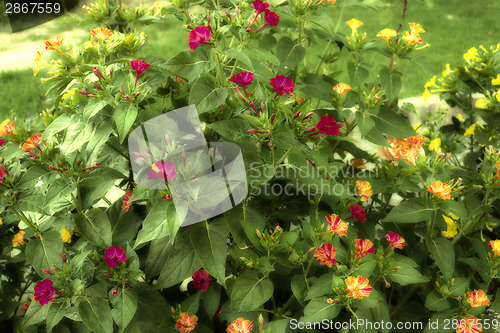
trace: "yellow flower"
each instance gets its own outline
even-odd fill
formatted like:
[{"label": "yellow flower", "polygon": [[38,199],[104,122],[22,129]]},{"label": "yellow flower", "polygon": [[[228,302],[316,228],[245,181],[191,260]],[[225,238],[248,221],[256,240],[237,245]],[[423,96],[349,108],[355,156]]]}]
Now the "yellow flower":
[{"label": "yellow flower", "polygon": [[413,33],[425,33],[425,31],[420,24],[412,22],[409,23],[410,28]]},{"label": "yellow flower", "polygon": [[55,50],[62,54],[63,54],[60,47],[65,37],[66,36],[62,34],[56,36],[56,40],[47,40],[45,41],[46,49],[49,50]]},{"label": "yellow flower", "polygon": [[65,93],[62,97],[62,99],[66,99],[68,97],[73,97],[75,92],[78,91],[78,88],[74,88]]},{"label": "yellow flower", "polygon": [[333,232],[339,235],[340,237],[347,236],[347,233],[348,227],[346,223],[335,214],[333,214],[326,217],[329,227],[329,232]]},{"label": "yellow flower", "polygon": [[250,333],[250,332],[254,327],[251,320],[246,320],[242,317],[240,317],[236,319],[227,327],[226,332],[229,333]]},{"label": "yellow flower", "polygon": [[38,132],[40,133],[36,133],[29,137],[25,143],[23,143],[22,149],[24,150],[37,149],[41,151],[39,144],[42,133]]},{"label": "yellow flower", "polygon": [[373,191],[371,187],[371,184],[367,181],[358,181],[360,180],[356,181],[357,190],[359,195],[362,196],[361,200],[362,202],[365,201],[373,195]]},{"label": "yellow flower", "polygon": [[46,65],[41,62],[41,59],[43,55],[43,51],[37,51],[36,53],[36,57],[34,61],[35,61],[36,66],[33,70],[34,74],[35,77],[37,75],[41,68],[45,66]]},{"label": "yellow flower", "polygon": [[367,278],[360,276],[356,277],[350,276],[345,281],[347,288],[345,289],[349,292],[347,296],[355,299],[357,298],[362,299],[360,298],[368,297],[372,290],[372,288],[369,284],[369,280]]},{"label": "yellow flower", "polygon": [[464,317],[458,321],[458,326],[456,329],[456,333],[477,333],[482,332],[482,325],[479,319],[473,316],[474,315],[469,315],[468,318]]},{"label": "yellow flower", "polygon": [[0,226],[3,225],[3,220],[0,216]]},{"label": "yellow flower", "polygon": [[25,233],[24,231],[20,231],[16,234],[15,234],[12,240],[13,247],[16,247],[22,243],[24,243],[24,239]]},{"label": "yellow flower", "polygon": [[478,99],[475,105],[476,108],[484,109],[488,109],[488,108],[493,105],[487,100],[485,99]]},{"label": "yellow flower", "polygon": [[342,83],[337,83],[332,89],[341,95],[345,94],[347,92],[352,89],[349,85]]},{"label": "yellow flower", "polygon": [[71,242],[71,233],[65,226],[61,232],[60,232],[63,242],[70,244]]},{"label": "yellow flower", "polygon": [[492,250],[494,252],[495,256],[500,256],[500,240],[496,239],[498,240],[491,240],[488,245]]},{"label": "yellow flower", "polygon": [[437,151],[440,147],[441,143],[441,139],[439,138],[434,138],[429,144],[429,150],[433,150]]},{"label": "yellow flower", "polygon": [[97,28],[91,30],[91,34],[102,41],[106,40],[108,38],[113,35],[113,32],[111,30],[104,28]]},{"label": "yellow flower", "polygon": [[[447,230],[446,232],[442,232],[442,236],[450,238],[453,237],[458,233],[457,231],[457,227],[454,220],[448,216],[442,215],[447,225]],[[454,215],[450,213],[450,216],[455,217]]]},{"label": "yellow flower", "polygon": [[496,78],[492,79],[491,84],[494,85],[500,85],[500,73],[499,75],[498,73]]},{"label": "yellow flower", "polygon": [[445,69],[442,73],[443,77],[445,77],[449,75],[450,74],[455,72],[455,70],[451,70],[450,65],[451,64],[446,64]]},{"label": "yellow flower", "polygon": [[409,44],[407,45],[418,44],[422,44],[423,42],[422,38],[421,37],[418,33],[414,32],[408,32],[408,31],[403,35],[403,39]]},{"label": "yellow flower", "polygon": [[387,28],[386,28],[382,30],[377,34],[377,37],[383,38],[387,43],[389,39],[394,37],[398,34],[397,33],[395,30]]},{"label": "yellow flower", "polygon": [[436,84],[436,75],[434,75],[424,86],[425,88],[434,87],[438,88],[438,86]]},{"label": "yellow flower", "polygon": [[463,56],[464,60],[469,64],[471,64],[476,61],[480,60],[480,58],[478,56],[478,52],[477,48],[473,47],[472,46]]},{"label": "yellow flower", "polygon": [[15,124],[9,121],[11,120],[7,119],[1,123],[0,126],[0,136],[5,136],[14,132],[15,126]]},{"label": "yellow flower", "polygon": [[474,135],[475,129],[476,124],[473,124],[465,131],[464,136],[473,135]]},{"label": "yellow flower", "polygon": [[472,292],[467,292],[468,299],[467,300],[471,307],[475,307],[488,306],[490,305],[490,300],[489,302],[488,297],[484,291],[480,290],[475,290]]},{"label": "yellow flower", "polygon": [[364,25],[364,23],[354,18],[350,20],[345,22],[352,30],[353,34],[357,34],[357,28]]},{"label": "yellow flower", "polygon": [[429,185],[427,187],[428,192],[429,192],[442,199],[451,199],[451,189],[449,185],[441,182],[442,181],[435,181]]},{"label": "yellow flower", "polygon": [[495,95],[498,102],[500,102],[500,89],[499,89],[496,94],[497,95]]}]

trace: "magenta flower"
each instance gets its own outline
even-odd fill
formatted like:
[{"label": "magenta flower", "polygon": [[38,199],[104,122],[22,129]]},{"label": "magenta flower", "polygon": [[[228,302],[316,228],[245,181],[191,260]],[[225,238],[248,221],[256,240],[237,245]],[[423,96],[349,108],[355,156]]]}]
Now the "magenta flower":
[{"label": "magenta flower", "polygon": [[355,204],[351,206],[350,207],[351,217],[356,219],[362,223],[364,223],[366,220],[366,213],[360,205],[356,204]]},{"label": "magenta flower", "polygon": [[315,126],[320,134],[333,135],[339,135],[339,127],[334,117],[332,116],[324,115],[322,116],[321,116],[320,120],[316,126]]},{"label": "magenta flower", "polygon": [[35,290],[34,297],[35,301],[39,301],[41,306],[48,304],[48,303],[52,298],[55,293],[55,289],[53,287],[53,283],[54,282],[49,279],[45,279],[41,281],[38,281],[34,287],[34,292]]},{"label": "magenta flower", "polygon": [[156,160],[154,164],[153,163],[152,168],[147,174],[148,181],[149,180],[161,178],[167,180],[172,180],[176,178],[177,174],[175,170],[176,166],[177,165],[173,162],[169,161],[162,161]]},{"label": "magenta flower", "polygon": [[255,78],[254,74],[250,72],[241,72],[236,74],[228,80],[243,87],[252,83]]},{"label": "magenta flower", "polygon": [[295,84],[294,84],[293,80],[289,78],[282,75],[278,75],[274,78],[270,79],[270,84],[281,97],[284,93],[289,94],[294,91]]},{"label": "magenta flower", "polygon": [[0,184],[3,184],[3,178],[4,178],[6,174],[3,170],[3,168],[0,168]]},{"label": "magenta flower", "polygon": [[199,290],[201,292],[206,291],[208,288],[210,284],[210,279],[209,274],[206,270],[202,269],[198,271],[197,271],[192,275],[193,281],[193,286]]},{"label": "magenta flower", "polygon": [[125,255],[125,251],[122,247],[118,246],[117,247],[111,246],[106,249],[104,255],[104,260],[102,261],[106,262],[109,268],[113,268],[117,266],[117,263],[121,262],[125,262],[127,260],[127,256]]},{"label": "magenta flower", "polygon": [[135,59],[130,61],[129,62],[129,63],[134,71],[136,71],[136,78],[134,86],[136,85],[140,74],[146,72],[146,69],[150,67],[152,65],[151,64],[144,61],[144,60],[139,59]]},{"label": "magenta flower", "polygon": [[267,9],[266,8],[264,18],[265,16],[265,25],[270,25],[277,26],[279,22],[279,17],[276,13]]},{"label": "magenta flower", "polygon": [[1,146],[7,142],[6,140],[2,139],[0,139],[0,146]]},{"label": "magenta flower", "polygon": [[252,3],[254,7],[257,12],[257,15],[266,10],[269,6],[269,4],[260,0],[256,0],[252,2]]},{"label": "magenta flower", "polygon": [[199,26],[190,32],[188,36],[189,46],[193,51],[199,46],[203,44],[208,41],[211,37],[211,30],[210,26]]}]

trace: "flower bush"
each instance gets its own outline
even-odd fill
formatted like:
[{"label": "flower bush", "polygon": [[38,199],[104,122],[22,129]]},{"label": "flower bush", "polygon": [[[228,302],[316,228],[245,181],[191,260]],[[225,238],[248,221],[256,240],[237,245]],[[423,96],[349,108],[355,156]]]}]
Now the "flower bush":
[{"label": "flower bush", "polygon": [[[397,106],[402,81],[398,66],[426,46],[421,25],[411,22],[408,30],[384,28],[374,37],[363,31],[363,22],[354,18],[344,22],[351,32],[343,35],[337,29],[346,18],[335,20],[323,11],[336,11],[357,3],[338,1],[290,1],[275,5],[260,1],[233,3],[174,1],[173,6],[129,7],[114,1],[99,0],[88,9],[89,40],[71,49],[63,34],[45,42],[45,50],[36,52],[34,75],[47,72],[42,80],[50,105],[36,118],[4,120],[0,125],[0,204],[2,242],[2,317],[7,318],[17,311],[26,311],[17,326],[21,331],[56,330],[107,332],[286,332],[295,327],[312,333],[325,318],[333,332],[391,332],[392,327],[346,329],[344,323],[351,321],[415,323],[406,332],[455,332],[484,331],[499,325],[492,317],[500,308],[497,286],[500,245],[497,234],[500,157],[495,113],[499,108],[497,48],[470,49],[464,57],[467,64],[452,70],[448,65],[441,80],[432,79],[426,86],[426,95],[437,94],[452,106],[460,106],[464,114],[447,124],[442,113],[427,115],[415,131],[406,119],[412,105]],[[179,179],[195,179],[200,175],[191,173],[198,157],[167,134],[162,142],[163,152],[146,146],[129,154],[128,135],[133,129],[158,116],[194,103],[207,140],[237,143],[244,157],[249,193],[240,204],[211,219],[182,227],[173,201],[178,193],[168,186]],[[148,40],[139,25],[181,18],[189,31],[186,50],[169,59],[140,53]],[[141,188],[133,177],[131,160],[143,161],[147,180],[164,179],[164,189]],[[373,51],[384,55],[388,60],[372,81],[369,73],[378,68],[364,60]],[[311,44],[325,47],[320,57],[311,64]],[[164,152],[180,154],[179,161],[163,161]],[[195,198],[203,195],[201,183],[189,193]],[[201,197],[207,206],[217,204],[216,197]],[[472,93],[484,94],[474,105]]]}]

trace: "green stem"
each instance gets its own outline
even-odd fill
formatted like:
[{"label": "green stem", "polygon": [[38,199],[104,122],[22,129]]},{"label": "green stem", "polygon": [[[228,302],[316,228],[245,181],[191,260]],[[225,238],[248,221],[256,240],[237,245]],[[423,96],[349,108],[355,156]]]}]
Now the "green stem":
[{"label": "green stem", "polygon": [[314,71],[315,74],[318,75],[319,75],[321,66],[322,65],[324,61],[328,51],[332,43],[332,42],[330,39],[325,47],[319,62],[318,63]]},{"label": "green stem", "polygon": [[[293,149],[296,146],[291,146],[284,154],[275,164],[274,162],[274,166],[278,166],[279,165],[286,159],[289,154]],[[274,161],[274,155],[273,157],[273,163]],[[273,152],[274,154],[274,149]]]}]

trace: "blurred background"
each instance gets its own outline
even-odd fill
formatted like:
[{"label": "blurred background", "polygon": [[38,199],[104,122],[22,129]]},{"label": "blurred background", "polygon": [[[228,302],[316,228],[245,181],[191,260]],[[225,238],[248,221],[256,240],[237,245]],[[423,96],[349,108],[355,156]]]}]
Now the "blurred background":
[{"label": "blurred background", "polygon": [[[500,11],[500,0],[465,1],[461,0],[409,0],[404,24],[401,30],[408,30],[408,22],[419,22],[427,32],[421,35],[425,43],[430,43],[431,47],[418,52],[420,65],[407,62],[402,63],[400,69],[403,73],[403,87],[400,98],[417,97],[423,96],[424,84],[434,75],[441,72],[447,63],[453,67],[462,61],[462,55],[471,47],[494,45],[500,42],[500,21],[497,16]],[[33,77],[35,51],[45,49],[44,41],[62,33],[66,35],[65,42],[66,46],[78,45],[89,36],[89,32],[75,27],[78,22],[70,15],[64,15],[56,19],[29,29],[13,33],[6,14],[4,1],[0,1],[0,121],[9,117],[14,113],[18,116],[29,113],[40,113],[43,108],[43,92],[40,81],[43,72]],[[384,28],[397,29],[402,20],[401,16],[403,0],[353,0],[365,6],[347,8],[343,14],[342,22],[355,18],[365,23],[358,31],[368,33],[367,41],[377,39],[376,34]],[[187,33],[181,21],[170,16],[168,23],[157,24],[144,27],[148,43],[143,49],[144,55],[151,54],[158,55],[167,59],[188,48]],[[70,12],[81,17],[87,12],[81,7],[94,1],[89,0],[81,1],[72,0],[74,7]],[[375,54],[368,57],[369,63],[373,62],[385,66],[388,59]],[[141,1],[146,8],[151,7],[154,3],[167,4],[167,1]],[[338,31],[345,34],[350,33],[348,26],[340,22]],[[339,14],[338,6],[343,0],[338,0],[332,13],[336,18]],[[121,0],[128,5],[139,4],[137,0]],[[322,44],[318,48],[323,49]]]}]

